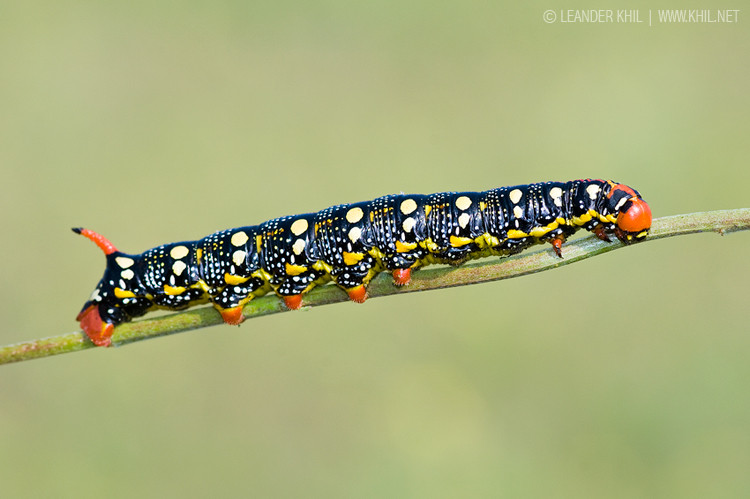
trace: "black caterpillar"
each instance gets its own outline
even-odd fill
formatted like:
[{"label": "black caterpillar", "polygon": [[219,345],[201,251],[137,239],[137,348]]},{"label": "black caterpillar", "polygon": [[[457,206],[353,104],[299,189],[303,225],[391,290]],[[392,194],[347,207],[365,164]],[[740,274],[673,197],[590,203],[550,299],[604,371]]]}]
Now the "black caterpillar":
[{"label": "black caterpillar", "polygon": [[179,309],[210,300],[228,324],[238,324],[243,321],[242,308],[250,299],[274,290],[291,310],[299,308],[305,292],[330,279],[343,288],[354,302],[365,302],[367,284],[379,271],[392,271],[395,285],[408,285],[412,269],[431,263],[459,264],[473,257],[514,254],[535,243],[550,242],[559,257],[564,239],[582,227],[609,242],[609,232],[626,244],[646,238],[651,224],[651,210],[636,190],[611,181],[585,179],[566,182],[549,182],[498,188],[482,192],[452,192],[423,195],[389,195],[367,202],[337,205],[318,212],[273,219],[262,224],[217,232],[200,240],[166,244],[136,255],[121,253],[105,237],[84,228],[72,229],[95,242],[108,258],[105,274],[77,317],[83,330],[96,345],[108,346],[115,326],[156,308]]}]

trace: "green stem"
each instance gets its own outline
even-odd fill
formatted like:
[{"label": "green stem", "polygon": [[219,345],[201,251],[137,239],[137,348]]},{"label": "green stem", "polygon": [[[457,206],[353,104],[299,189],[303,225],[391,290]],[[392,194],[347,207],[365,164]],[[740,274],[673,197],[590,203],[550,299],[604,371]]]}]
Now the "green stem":
[{"label": "green stem", "polygon": [[[619,241],[608,243],[590,236],[566,243],[563,248],[564,259],[560,259],[548,249],[524,253],[501,259],[489,258],[456,267],[440,267],[416,271],[409,285],[400,288],[393,286],[389,273],[382,273],[371,282],[368,288],[369,298],[492,281],[525,275],[555,268],[624,247]],[[680,235],[703,232],[717,232],[721,234],[750,229],[750,207],[732,210],[726,210],[670,216],[654,220],[648,241]],[[203,307],[163,316],[123,324],[115,328],[112,339],[113,345],[121,345],[154,337],[172,334],[222,323],[220,315],[211,307]],[[81,331],[0,347],[0,364],[10,363],[91,348],[94,346]],[[243,308],[246,319],[288,311],[281,301],[273,294],[254,299]],[[313,289],[304,299],[304,306],[312,307],[333,303],[347,301],[347,295],[336,286],[328,285]]]}]

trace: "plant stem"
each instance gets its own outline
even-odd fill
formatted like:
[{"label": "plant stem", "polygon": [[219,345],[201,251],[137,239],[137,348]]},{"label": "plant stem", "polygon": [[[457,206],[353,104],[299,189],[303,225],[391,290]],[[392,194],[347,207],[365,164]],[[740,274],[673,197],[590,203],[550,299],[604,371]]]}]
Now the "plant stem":
[{"label": "plant stem", "polygon": [[[533,252],[526,252],[506,258],[488,258],[456,267],[438,267],[415,272],[410,283],[404,287],[395,287],[388,272],[383,272],[372,281],[368,288],[369,298],[478,283],[511,278],[552,269],[626,246],[618,241],[608,243],[590,235],[563,245],[563,259],[559,258],[548,248]],[[654,220],[650,234],[646,242],[679,235],[703,232],[717,232],[721,234],[750,229],[750,207],[732,210],[726,210],[670,216]],[[121,345],[133,342],[219,324],[223,322],[219,314],[211,307],[203,307],[163,316],[122,324],[116,327],[112,339],[113,345]],[[0,364],[4,364],[86,349],[94,347],[83,332],[76,332],[0,347]],[[253,300],[245,306],[243,312],[247,319],[288,311],[281,301],[273,293]],[[347,295],[336,286],[326,285],[314,289],[304,297],[304,306],[311,307],[346,301]]]}]

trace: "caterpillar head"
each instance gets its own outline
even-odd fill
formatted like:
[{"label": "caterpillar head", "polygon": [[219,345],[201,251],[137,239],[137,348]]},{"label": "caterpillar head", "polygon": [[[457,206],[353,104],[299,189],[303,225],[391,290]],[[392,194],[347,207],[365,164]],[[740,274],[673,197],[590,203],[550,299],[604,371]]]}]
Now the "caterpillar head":
[{"label": "caterpillar head", "polygon": [[613,214],[617,214],[615,226],[615,234],[623,243],[628,244],[642,240],[648,235],[652,221],[652,214],[649,205],[643,200],[638,192],[631,188],[622,184],[616,184],[612,183],[611,189],[607,195],[608,199],[608,208]]}]

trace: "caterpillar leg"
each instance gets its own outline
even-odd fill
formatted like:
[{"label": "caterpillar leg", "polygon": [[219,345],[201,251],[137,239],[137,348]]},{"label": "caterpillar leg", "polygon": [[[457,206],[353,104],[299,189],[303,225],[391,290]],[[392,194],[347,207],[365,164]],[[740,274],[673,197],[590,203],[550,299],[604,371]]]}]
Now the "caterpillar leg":
[{"label": "caterpillar leg", "polygon": [[289,310],[299,310],[302,306],[302,296],[319,284],[328,279],[324,272],[313,269],[309,269],[305,271],[297,272],[302,266],[294,269],[292,265],[286,264],[287,272],[293,271],[277,278],[272,282],[272,286],[275,290],[277,295],[282,299]]},{"label": "caterpillar leg", "polygon": [[562,258],[562,254],[561,249],[562,245],[565,241],[565,236],[561,234],[553,237],[548,242],[552,245],[554,251],[558,257]]},{"label": "caterpillar leg", "polygon": [[410,282],[411,278],[411,268],[404,269],[396,269],[392,271],[393,278],[393,282],[395,286],[405,286]]},{"label": "caterpillar leg", "polygon": [[216,307],[225,323],[231,325],[238,325],[243,322],[245,318],[242,312],[243,306],[239,305],[234,307],[228,308],[224,308]]},{"label": "caterpillar leg", "polygon": [[593,234],[594,234],[600,239],[606,242],[611,242],[611,240],[608,236],[605,231],[605,227],[603,224],[599,224],[591,230]]},{"label": "caterpillar leg", "polygon": [[364,285],[359,285],[352,288],[347,288],[346,291],[348,295],[350,300],[359,303],[364,303],[367,298],[367,293],[366,289]]},{"label": "caterpillar leg", "polygon": [[293,295],[288,295],[283,297],[284,302],[287,308],[291,310],[297,310],[301,308],[302,294],[295,294]]},{"label": "caterpillar leg", "polygon": [[355,265],[350,265],[338,268],[334,268],[331,273],[333,281],[340,287],[346,291],[350,300],[359,303],[364,303],[367,298],[366,286],[376,274],[377,263],[368,255]]},{"label": "caterpillar leg", "polygon": [[98,305],[92,304],[80,313],[76,319],[80,321],[80,325],[83,331],[94,344],[98,346],[104,346],[106,347],[111,345],[111,338],[114,328],[113,324],[103,321],[98,310]]}]

